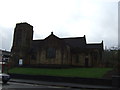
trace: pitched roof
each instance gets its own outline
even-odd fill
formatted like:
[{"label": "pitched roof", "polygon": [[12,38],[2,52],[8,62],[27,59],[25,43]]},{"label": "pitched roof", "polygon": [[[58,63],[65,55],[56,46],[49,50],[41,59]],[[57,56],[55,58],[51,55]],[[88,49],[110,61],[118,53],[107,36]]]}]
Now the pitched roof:
[{"label": "pitched roof", "polygon": [[76,37],[64,38],[60,38],[56,36],[52,33],[50,34],[52,35],[50,35],[44,39],[37,40],[33,40],[32,44],[32,48],[36,48],[35,49],[42,47],[44,45],[44,41],[47,39],[53,37],[51,38],[55,37],[63,41],[63,43],[64,41],[66,45],[68,45],[73,49],[77,48],[78,50],[78,48],[82,49],[86,48],[87,49],[91,49],[96,48],[104,50],[103,49],[103,43],[104,42],[100,43],[86,44],[86,39],[85,35],[82,37]]},{"label": "pitched roof", "polygon": [[75,37],[71,38],[60,38],[62,39],[66,42],[65,43],[69,45],[70,47],[75,48],[81,48],[85,47],[86,43],[85,37]]},{"label": "pitched roof", "polygon": [[99,49],[103,50],[103,43],[95,43],[93,44],[87,44],[86,47],[88,49]]},{"label": "pitched roof", "polygon": [[[72,38],[59,38],[62,40],[68,45],[72,48],[81,48],[85,47],[86,43],[86,41],[84,37],[76,37]],[[32,45],[32,47],[37,47],[35,48],[40,47],[45,44],[44,43],[45,38],[44,40],[42,39],[40,40],[33,40]]]}]

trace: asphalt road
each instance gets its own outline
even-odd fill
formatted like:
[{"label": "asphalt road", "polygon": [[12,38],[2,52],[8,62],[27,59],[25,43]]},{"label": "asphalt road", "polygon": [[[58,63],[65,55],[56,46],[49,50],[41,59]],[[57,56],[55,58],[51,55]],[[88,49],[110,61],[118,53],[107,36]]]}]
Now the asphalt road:
[{"label": "asphalt road", "polygon": [[[50,89],[54,90],[58,89],[63,90],[78,90],[76,89],[72,89],[68,87],[61,87],[53,86],[39,85],[32,84],[20,83],[13,82],[9,82],[6,84],[0,85],[0,88],[2,85],[2,90],[27,90],[25,89],[34,90],[40,90],[45,89],[46,90]],[[79,88],[79,90],[80,90],[80,89]]]}]

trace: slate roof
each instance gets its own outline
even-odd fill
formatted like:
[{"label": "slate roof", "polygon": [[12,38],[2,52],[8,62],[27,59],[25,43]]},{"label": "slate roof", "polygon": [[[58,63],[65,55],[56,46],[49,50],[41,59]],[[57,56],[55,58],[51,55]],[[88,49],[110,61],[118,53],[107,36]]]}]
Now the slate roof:
[{"label": "slate roof", "polygon": [[[47,37],[48,38],[52,36],[57,37],[59,39],[64,41],[66,45],[69,45],[72,49],[76,48],[79,49],[77,48],[84,49],[86,48],[87,49],[92,49],[96,48],[99,49],[103,49],[103,44],[102,43],[104,42],[100,43],[86,44],[86,40],[85,36],[81,37],[76,37],[64,38],[60,38],[56,36],[52,33],[52,34]],[[32,48],[37,48],[35,49],[39,48],[44,45],[44,41],[47,39],[45,38],[46,39],[34,40],[33,40],[32,44]]]},{"label": "slate roof", "polygon": [[72,38],[60,38],[65,41],[65,43],[69,45],[70,47],[75,48],[84,48],[86,44],[86,42],[85,37],[76,37]]},{"label": "slate roof", "polygon": [[86,44],[86,48],[89,49],[99,49],[103,50],[103,43],[95,43],[93,44]]},{"label": "slate roof", "polygon": [[87,44],[87,46],[86,44],[87,48],[101,48],[101,43],[99,44]]}]

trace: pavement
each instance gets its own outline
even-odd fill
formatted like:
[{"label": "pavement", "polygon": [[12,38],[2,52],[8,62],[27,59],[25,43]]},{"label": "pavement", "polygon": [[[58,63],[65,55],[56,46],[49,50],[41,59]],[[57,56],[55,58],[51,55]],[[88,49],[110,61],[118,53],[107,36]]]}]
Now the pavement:
[{"label": "pavement", "polygon": [[108,89],[107,90],[113,89],[112,86],[106,86],[92,85],[85,85],[73,83],[57,82],[54,82],[42,81],[26,80],[22,79],[10,79],[10,82],[14,82],[23,83],[33,84],[37,85],[41,85],[52,86],[65,87],[75,88],[78,89],[78,88],[83,89],[106,89],[104,90]]}]

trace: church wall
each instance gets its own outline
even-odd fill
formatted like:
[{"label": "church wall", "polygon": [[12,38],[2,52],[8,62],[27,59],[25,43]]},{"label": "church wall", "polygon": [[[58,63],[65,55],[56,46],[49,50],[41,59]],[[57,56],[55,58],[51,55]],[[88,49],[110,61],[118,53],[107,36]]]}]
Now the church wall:
[{"label": "church wall", "polygon": [[78,53],[76,54],[72,54],[72,65],[80,66],[84,66],[85,54],[83,53]]},{"label": "church wall", "polygon": [[56,50],[56,57],[55,64],[61,64],[62,63],[61,59],[62,61],[61,49],[57,49],[59,50]]},{"label": "church wall", "polygon": [[69,63],[68,60],[68,53],[66,48],[63,53],[60,54],[63,54],[63,64],[65,65]]},{"label": "church wall", "polygon": [[61,64],[61,50],[60,49],[56,49],[56,57],[54,58],[47,58],[46,55],[46,50],[43,49],[39,54],[38,61],[37,59],[37,64]]},{"label": "church wall", "polygon": [[30,59],[29,64],[32,65],[38,64],[38,53],[37,52],[35,53],[34,54],[34,58],[32,58],[33,56],[31,55]]},{"label": "church wall", "polygon": [[45,50],[43,50],[41,51],[40,60],[40,64],[47,64],[47,60],[45,60],[45,54],[46,56]]},{"label": "church wall", "polygon": [[[92,62],[91,55],[89,54],[88,53],[87,57],[85,53],[76,53],[78,54],[73,54],[72,57],[72,65],[85,67],[85,58],[88,58],[88,67],[92,66]],[[78,59],[78,60],[77,61],[77,59]]]},{"label": "church wall", "polygon": [[99,67],[102,61],[101,62],[100,54],[99,50],[96,50],[97,56],[96,65],[94,66]]},{"label": "church wall", "polygon": [[79,63],[80,61],[79,65],[81,66],[85,66],[85,54],[83,53],[81,54],[79,54]]},{"label": "church wall", "polygon": [[99,67],[101,65],[101,61],[102,59],[100,55],[102,54],[100,53],[99,49],[92,49],[91,52],[90,57],[92,66],[91,64],[91,66],[95,67]]},{"label": "church wall", "polygon": [[91,55],[89,52],[88,57],[88,66],[91,67],[92,66],[92,62]]},{"label": "church wall", "polygon": [[36,60],[35,59],[31,59],[33,60],[30,60],[30,65],[35,65],[36,64]]},{"label": "church wall", "polygon": [[40,58],[41,52],[40,51],[38,52],[37,53],[36,65],[37,64],[41,63],[40,62]]},{"label": "church wall", "polygon": [[37,51],[36,58],[37,59],[32,59],[30,63],[33,64],[57,64],[70,65],[71,64],[70,53],[70,48],[65,48],[64,46],[63,50],[61,47],[57,47],[55,51],[56,53],[56,54],[55,58],[47,58],[46,55],[47,53],[45,48]]}]

